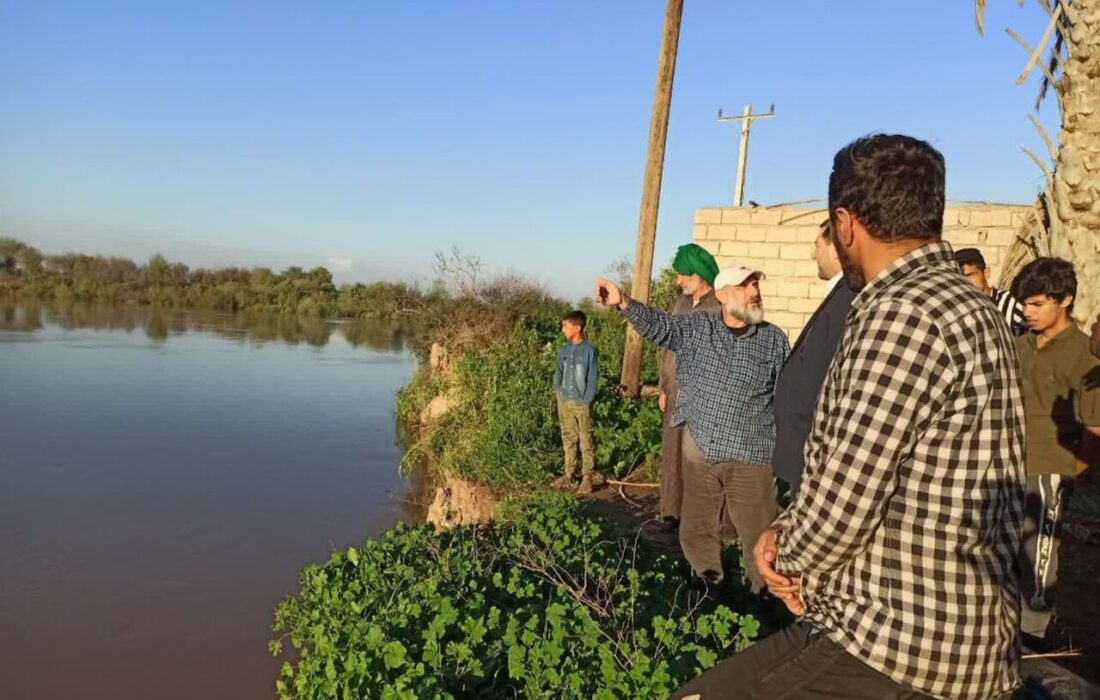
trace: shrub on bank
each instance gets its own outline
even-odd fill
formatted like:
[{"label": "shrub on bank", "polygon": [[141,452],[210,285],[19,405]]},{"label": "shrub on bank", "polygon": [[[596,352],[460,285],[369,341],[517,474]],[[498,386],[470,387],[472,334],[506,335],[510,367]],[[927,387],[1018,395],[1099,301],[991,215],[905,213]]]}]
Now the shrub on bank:
[{"label": "shrub on bank", "polygon": [[[456,402],[447,413],[416,436],[406,458],[406,466],[416,465],[423,456],[429,456],[442,472],[469,478],[504,490],[546,484],[562,471],[560,432],[552,383],[557,349],[561,344],[559,313],[520,318],[513,327],[478,350],[469,350],[454,359],[454,371],[447,377],[438,377],[424,365],[411,383],[399,392],[398,413],[404,421],[414,421],[426,404],[438,393],[448,392]],[[598,470],[621,475],[646,464],[655,465],[661,442],[662,416],[655,400],[638,400],[623,396],[618,390],[626,329],[625,322],[617,313],[601,309],[589,309],[589,338],[600,350],[600,379],[593,411]],[[643,380],[652,384],[657,378],[657,351],[649,350],[643,366]]]},{"label": "shrub on bank", "polygon": [[[678,562],[641,551],[634,537],[618,536],[569,496],[550,495],[505,504],[503,517],[492,526],[435,533],[430,526],[398,526],[361,547],[334,553],[327,562],[304,569],[299,590],[277,607],[274,629],[283,634],[271,644],[273,654],[282,655],[287,638],[295,649],[284,662],[276,687],[284,700],[312,698],[583,698],[662,697],[730,652],[748,646],[760,627],[756,619],[723,606],[704,608],[697,594],[686,590]],[[748,596],[744,589],[731,592],[731,599]]]}]

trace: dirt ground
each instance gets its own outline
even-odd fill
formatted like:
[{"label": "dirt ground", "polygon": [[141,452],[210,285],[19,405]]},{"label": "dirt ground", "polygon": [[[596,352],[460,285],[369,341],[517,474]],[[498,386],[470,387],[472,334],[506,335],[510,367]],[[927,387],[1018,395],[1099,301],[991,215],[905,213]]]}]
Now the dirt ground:
[{"label": "dirt ground", "polygon": [[[1059,572],[1059,586],[1056,623],[1062,642],[1047,652],[1054,654],[1046,659],[1094,684],[1100,685],[1100,470],[1092,469],[1079,479],[1072,497],[1060,551]],[[655,550],[677,556],[680,552],[676,535],[664,530],[657,519],[658,498],[656,489],[609,485],[593,494],[589,500],[594,510],[629,530],[642,532],[642,540]]]}]

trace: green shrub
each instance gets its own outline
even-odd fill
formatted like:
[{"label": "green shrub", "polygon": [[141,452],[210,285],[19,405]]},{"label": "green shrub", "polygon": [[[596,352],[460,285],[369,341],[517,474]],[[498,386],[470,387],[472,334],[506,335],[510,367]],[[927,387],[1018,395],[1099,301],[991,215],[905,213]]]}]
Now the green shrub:
[{"label": "green shrub", "polygon": [[458,390],[459,404],[430,429],[427,438],[430,449],[445,472],[463,476],[498,487],[513,488],[543,483],[560,468],[561,450],[552,383],[555,348],[544,340],[546,331],[522,322],[510,335],[483,351],[466,353],[458,359],[453,380]]},{"label": "green shrub", "polygon": [[748,646],[760,626],[755,619],[720,605],[704,612],[697,594],[687,591],[676,562],[642,552],[633,537],[617,536],[570,498],[553,495],[504,505],[502,521],[486,528],[461,528],[438,535],[427,525],[411,528],[400,525],[364,546],[334,553],[327,563],[305,567],[300,589],[277,607],[273,629],[283,634],[271,643],[272,654],[282,655],[285,638],[297,649],[284,661],[276,689],[284,700],[331,698],[661,698],[727,653]]},{"label": "green shrub", "polygon": [[[552,382],[556,353],[563,341],[557,314],[520,320],[511,331],[482,350],[465,352],[456,361],[454,375],[447,382],[455,388],[458,404],[416,439],[406,460],[406,466],[416,465],[424,455],[430,455],[445,472],[468,477],[487,484],[508,489],[547,483],[563,469],[559,424]],[[602,310],[592,313],[589,326],[591,340],[600,349],[600,380],[593,408],[597,469],[621,475],[657,458],[661,442],[662,417],[655,400],[640,401],[623,396],[618,390],[626,323],[616,314]],[[428,368],[422,368],[409,386],[399,392],[398,412],[403,421],[412,421],[441,387]],[[644,369],[656,381],[656,353],[649,355]]]}]

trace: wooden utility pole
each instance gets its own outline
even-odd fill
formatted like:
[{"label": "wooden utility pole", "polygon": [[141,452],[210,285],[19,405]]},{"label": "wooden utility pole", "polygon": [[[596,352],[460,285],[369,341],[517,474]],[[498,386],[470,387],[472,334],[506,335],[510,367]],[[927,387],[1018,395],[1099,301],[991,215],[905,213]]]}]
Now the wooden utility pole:
[{"label": "wooden utility pole", "polygon": [[[631,297],[642,302],[648,302],[652,273],[655,240],[667,134],[683,5],[683,0],[668,0],[665,17],[662,43],[658,66],[656,90],[652,115],[644,179],[631,290]],[[628,394],[636,397],[640,394],[643,340],[631,325],[628,329],[621,378],[621,382]]]},{"label": "wooden utility pole", "polygon": [[741,134],[738,165],[734,195],[734,206],[739,207],[743,206],[747,166],[750,131],[754,120],[775,117],[775,107],[772,103],[769,113],[753,114],[751,105],[746,105],[741,116],[723,116],[722,110],[718,109],[718,121],[723,122],[741,121]]}]

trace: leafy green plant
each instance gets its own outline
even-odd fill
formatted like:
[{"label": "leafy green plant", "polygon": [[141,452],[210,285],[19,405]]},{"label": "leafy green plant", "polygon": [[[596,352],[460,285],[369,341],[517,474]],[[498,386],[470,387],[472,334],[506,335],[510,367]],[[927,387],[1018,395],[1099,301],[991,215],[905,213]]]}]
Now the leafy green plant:
[{"label": "leafy green plant", "polygon": [[[400,525],[360,547],[334,553],[326,563],[308,566],[302,573],[300,589],[277,607],[273,629],[282,634],[271,643],[272,654],[285,656],[276,689],[284,700],[331,698],[660,698],[728,653],[749,645],[760,627],[756,619],[723,606],[704,608],[697,594],[686,589],[678,563],[642,552],[635,538],[615,533],[567,496],[551,495],[505,504],[501,522],[486,528],[461,528],[438,535],[427,525],[411,528]],[[297,653],[284,655],[284,643],[288,638]]]},{"label": "leafy green plant", "polygon": [[[562,341],[557,314],[521,319],[512,330],[483,349],[464,353],[457,359],[453,376],[448,379],[458,404],[420,435],[411,447],[405,466],[415,465],[426,454],[445,472],[470,478],[496,487],[513,488],[545,484],[562,470],[560,431],[552,382],[556,352]],[[621,475],[657,457],[661,443],[662,417],[655,400],[634,400],[618,392],[619,371],[625,338],[625,322],[616,314],[599,310],[590,316],[590,338],[600,351],[601,362],[599,386],[593,408],[597,469]],[[423,368],[398,397],[398,414],[405,420],[412,420],[440,388],[429,369]],[[647,359],[646,370],[656,380],[656,353]]]}]

